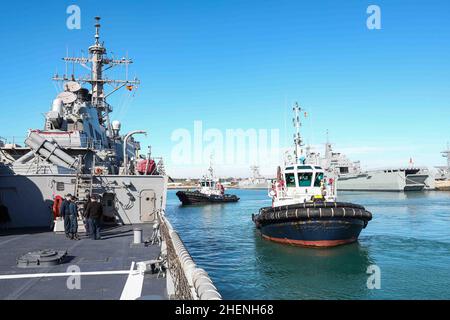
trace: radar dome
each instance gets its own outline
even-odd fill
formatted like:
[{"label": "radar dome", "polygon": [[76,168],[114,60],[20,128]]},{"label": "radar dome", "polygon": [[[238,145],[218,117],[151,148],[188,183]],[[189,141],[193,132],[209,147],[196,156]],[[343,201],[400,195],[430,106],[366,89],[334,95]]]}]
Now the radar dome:
[{"label": "radar dome", "polygon": [[121,125],[120,121],[116,120],[115,119],[112,123],[112,128],[115,130],[119,131],[121,129]]}]

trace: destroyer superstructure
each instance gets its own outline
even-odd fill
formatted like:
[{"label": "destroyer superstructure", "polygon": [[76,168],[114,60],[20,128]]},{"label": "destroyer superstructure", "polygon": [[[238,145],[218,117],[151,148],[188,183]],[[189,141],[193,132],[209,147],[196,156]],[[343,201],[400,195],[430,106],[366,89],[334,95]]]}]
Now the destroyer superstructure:
[{"label": "destroyer superstructure", "polygon": [[[127,58],[117,59],[108,58],[104,44],[100,42],[100,18],[96,18],[95,43],[89,47],[89,57],[64,57],[66,63],[78,64],[89,70],[89,75],[82,77],[71,75],[54,75],[53,80],[63,83],[63,90],[53,101],[50,111],[45,114],[45,122],[42,129],[30,130],[23,146],[15,144],[6,144],[1,147],[1,159],[6,165],[2,168],[0,182],[0,197],[3,204],[9,208],[11,220],[6,227],[10,228],[25,227],[51,227],[56,213],[52,213],[50,204],[57,195],[62,196],[67,193],[75,195],[81,205],[89,194],[101,195],[107,213],[106,220],[127,224],[154,221],[156,213],[165,209],[167,180],[164,170],[162,159],[157,162],[149,155],[140,155],[140,144],[132,136],[146,133],[143,129],[122,134],[120,121],[110,121],[112,107],[107,101],[108,96],[124,87],[131,90],[140,83],[138,79],[110,79],[105,76],[105,71],[117,66],[127,66],[133,61]],[[106,92],[106,84],[112,87],[111,92]],[[84,88],[83,84],[91,85],[91,90]]]},{"label": "destroyer superstructure", "polygon": [[243,189],[266,189],[268,184],[268,179],[261,175],[259,171],[259,166],[254,165],[250,167],[251,173],[252,171],[252,176],[246,179],[240,180],[238,184],[238,188]]},{"label": "destroyer superstructure", "polygon": [[[91,71],[87,77],[55,76],[54,80],[62,82],[64,90],[54,100],[50,111],[46,113],[43,128],[29,131],[24,147],[1,140],[0,185],[0,204],[1,208],[0,231],[0,299],[215,299],[220,299],[220,295],[205,271],[197,267],[180,238],[165,216],[167,180],[162,160],[140,153],[140,143],[132,138],[136,134],[144,134],[144,129],[121,134],[121,123],[109,119],[112,109],[106,100],[109,95],[124,87],[130,90],[140,82],[136,79],[114,80],[106,78],[105,71],[115,66],[131,64],[129,59],[114,60],[107,57],[106,49],[99,39],[100,18],[96,18],[95,43],[89,47],[89,58],[63,58],[67,62],[81,65]],[[75,195],[81,210],[89,195],[101,196],[104,211],[101,241],[94,241],[82,236],[80,241],[73,241],[60,234],[62,221],[52,206],[58,198],[68,193]],[[113,86],[110,92],[106,94],[105,85]],[[83,83],[91,85],[91,90],[82,87]]]}]

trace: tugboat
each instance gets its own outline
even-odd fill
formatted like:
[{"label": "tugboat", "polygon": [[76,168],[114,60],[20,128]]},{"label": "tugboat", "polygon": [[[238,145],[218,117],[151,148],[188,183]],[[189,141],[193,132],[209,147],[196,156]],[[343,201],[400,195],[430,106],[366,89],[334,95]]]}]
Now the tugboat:
[{"label": "tugboat", "polygon": [[264,238],[275,242],[293,245],[312,247],[332,247],[357,241],[359,234],[367,225],[373,215],[360,205],[336,201],[336,182],[331,178],[325,177],[325,172],[322,167],[306,163],[306,158],[300,133],[300,115],[301,109],[296,102],[293,110],[295,116],[293,120],[296,131],[294,138],[294,154],[287,154],[283,169],[278,166],[277,179],[272,184],[269,190],[269,195],[272,199],[272,206],[261,208],[258,214],[252,215],[252,219]]},{"label": "tugboat", "polygon": [[178,191],[176,194],[179,199],[183,205],[201,204],[212,203],[218,203],[237,202],[240,198],[235,195],[227,194],[224,193],[224,187],[219,180],[214,177],[214,173],[211,163],[208,170],[210,174],[203,176],[200,182],[200,189],[193,191]]}]

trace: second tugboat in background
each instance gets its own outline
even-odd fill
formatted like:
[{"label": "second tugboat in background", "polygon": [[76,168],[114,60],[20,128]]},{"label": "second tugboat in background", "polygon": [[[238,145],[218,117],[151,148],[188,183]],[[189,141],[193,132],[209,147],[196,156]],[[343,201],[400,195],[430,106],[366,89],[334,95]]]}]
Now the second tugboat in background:
[{"label": "second tugboat in background", "polygon": [[303,144],[300,134],[300,109],[297,103],[294,107],[294,124],[296,131],[294,138],[294,159],[288,154],[283,170],[278,167],[277,178],[272,184],[269,195],[272,199],[272,206],[261,208],[257,215],[252,215],[252,219],[264,238],[276,242],[294,245],[320,247],[331,247],[357,241],[359,235],[362,229],[366,227],[372,216],[364,207],[353,203],[336,202],[336,183],[332,178],[328,179],[324,176],[325,172],[322,167],[306,163],[306,158],[302,148]]},{"label": "second tugboat in background", "polygon": [[200,181],[200,189],[193,191],[178,191],[176,194],[179,199],[183,205],[214,203],[218,203],[235,202],[240,201],[238,196],[229,194],[225,194],[225,190],[223,185],[221,184],[219,180],[214,177],[214,172],[211,163],[208,170],[209,174],[203,177]]}]

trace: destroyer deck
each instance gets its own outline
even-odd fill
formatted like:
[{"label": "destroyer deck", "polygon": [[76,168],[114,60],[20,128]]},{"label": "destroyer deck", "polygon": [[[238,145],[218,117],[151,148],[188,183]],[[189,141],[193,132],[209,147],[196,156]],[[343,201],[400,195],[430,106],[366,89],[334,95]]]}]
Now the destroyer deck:
[{"label": "destroyer deck", "polygon": [[[132,294],[142,288],[141,297],[151,299],[167,299],[166,279],[156,274],[145,274],[144,278],[139,281],[129,280],[129,271],[133,262],[157,259],[160,253],[160,246],[154,245],[135,247],[131,246],[133,239],[133,226],[119,226],[103,229],[101,235],[103,240],[93,241],[82,234],[80,241],[71,241],[63,235],[44,230],[23,230],[7,233],[0,230],[0,299],[67,299],[102,300],[120,299],[122,295],[127,296],[127,292]],[[52,267],[40,267],[18,268],[16,259],[29,252],[44,249],[67,250],[67,257],[63,263]],[[50,273],[66,273],[69,266],[76,266],[80,268],[80,272],[97,272],[93,275],[80,275],[80,289],[69,289],[67,285],[68,276],[46,276]],[[143,229],[144,239],[151,236],[153,224],[138,225]],[[32,275],[30,274],[44,274],[33,278],[16,278],[10,279],[6,276]]]}]

